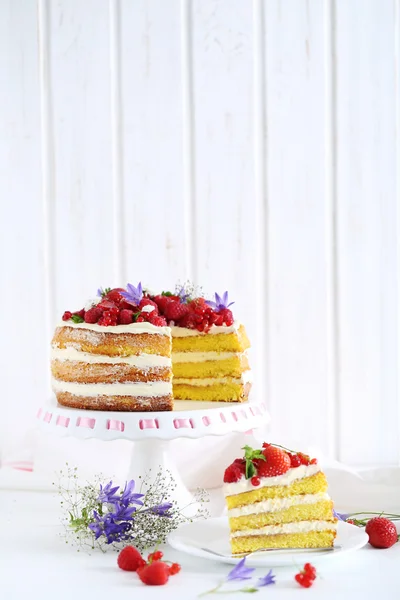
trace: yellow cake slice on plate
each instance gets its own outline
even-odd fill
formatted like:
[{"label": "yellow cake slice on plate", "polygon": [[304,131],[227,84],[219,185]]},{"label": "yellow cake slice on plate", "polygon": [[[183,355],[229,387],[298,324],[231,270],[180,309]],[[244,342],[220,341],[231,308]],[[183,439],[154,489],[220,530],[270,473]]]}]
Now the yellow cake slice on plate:
[{"label": "yellow cake slice on plate", "polygon": [[302,453],[293,453],[271,444],[263,444],[262,450],[254,450],[246,445],[244,457],[237,459],[224,471],[224,488],[230,528],[230,541],[233,554],[245,553],[270,548],[320,548],[332,547],[336,536],[337,520],[333,512],[333,503],[327,492],[328,487],[326,478],[317,461]]}]

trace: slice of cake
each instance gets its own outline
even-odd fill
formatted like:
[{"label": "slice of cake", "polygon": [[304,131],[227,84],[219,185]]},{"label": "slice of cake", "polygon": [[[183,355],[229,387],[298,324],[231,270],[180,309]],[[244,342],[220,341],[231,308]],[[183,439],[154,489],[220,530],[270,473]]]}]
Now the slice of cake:
[{"label": "slice of cake", "polygon": [[269,444],[263,444],[263,448],[257,451],[245,445],[245,457],[236,460],[226,469],[224,477],[224,488],[231,534],[230,539],[233,554],[252,552],[263,549],[274,548],[323,548],[333,546],[336,535],[337,521],[333,513],[333,504],[327,492],[327,481],[316,459],[311,459],[305,454],[286,451],[280,447]]},{"label": "slice of cake", "polygon": [[222,297],[215,293],[215,301],[207,301],[201,297],[189,298],[182,290],[181,294],[175,295],[168,293],[153,298],[172,329],[173,394],[175,399],[206,401],[233,401],[240,402],[248,399],[251,386],[251,372],[247,352],[250,345],[244,326],[235,320],[229,307],[227,291]]},{"label": "slice of cake", "polygon": [[164,317],[160,316],[157,305],[143,292],[141,283],[136,288],[128,283],[127,289],[100,290],[98,299],[89,303],[86,308],[74,313],[64,312],[63,320],[56,329],[52,342],[52,386],[59,404],[71,407],[98,410],[129,411],[158,411],[173,410],[172,385],[171,332]]}]

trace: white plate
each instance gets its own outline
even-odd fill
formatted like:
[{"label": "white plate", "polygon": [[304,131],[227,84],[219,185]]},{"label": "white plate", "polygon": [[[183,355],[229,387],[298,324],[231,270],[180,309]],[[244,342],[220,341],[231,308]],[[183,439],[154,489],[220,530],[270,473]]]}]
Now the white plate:
[{"label": "white plate", "polygon": [[[219,562],[233,564],[238,563],[242,556],[238,558],[231,555],[229,540],[229,525],[226,516],[217,518],[211,518],[205,521],[197,521],[183,526],[169,536],[168,541],[171,546],[177,550],[196,556]],[[342,555],[361,548],[368,543],[368,537],[364,530],[344,522],[339,521],[337,535],[334,549],[326,551],[317,549],[306,551],[297,550],[284,552],[271,550],[257,553],[253,556],[249,555],[246,560],[247,564],[254,566],[278,566],[291,565],[310,561],[314,562],[323,558]],[[224,556],[219,556],[211,552],[216,552]]]}]

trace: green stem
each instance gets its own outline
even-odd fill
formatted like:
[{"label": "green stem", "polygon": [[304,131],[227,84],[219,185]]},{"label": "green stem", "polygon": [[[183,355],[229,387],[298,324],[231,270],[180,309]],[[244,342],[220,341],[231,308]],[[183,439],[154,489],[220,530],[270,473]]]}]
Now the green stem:
[{"label": "green stem", "polygon": [[214,588],[212,589],[202,593],[198,595],[198,597],[202,597],[207,595],[210,594],[214,593],[218,593],[218,591],[222,586],[224,582],[223,582],[219,584]]},{"label": "green stem", "polygon": [[377,515],[382,516],[382,515],[398,519],[400,519],[400,515],[391,513],[379,512],[367,512],[363,511],[365,512],[358,512],[348,513],[349,518],[350,517],[360,515]]}]

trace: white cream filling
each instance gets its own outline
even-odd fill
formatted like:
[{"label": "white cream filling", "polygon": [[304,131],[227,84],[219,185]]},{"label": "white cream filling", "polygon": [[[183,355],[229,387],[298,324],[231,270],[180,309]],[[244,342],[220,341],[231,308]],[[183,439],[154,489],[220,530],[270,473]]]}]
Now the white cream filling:
[{"label": "white cream filling", "polygon": [[256,514],[282,511],[296,505],[314,504],[326,500],[330,500],[330,496],[324,492],[320,492],[313,494],[295,495],[283,498],[272,498],[240,507],[228,510],[228,517],[238,517]]},{"label": "white cream filling", "polygon": [[100,333],[113,333],[122,334],[126,333],[137,334],[145,334],[143,333],[163,335],[171,337],[171,327],[158,327],[151,324],[152,323],[144,322],[134,323],[125,325],[109,326],[101,326],[97,324],[81,323],[75,323],[71,320],[68,321],[63,321],[57,325],[58,328],[65,327],[72,327],[78,329],[83,329]]},{"label": "white cream filling", "polygon": [[335,531],[337,528],[337,521],[330,521],[316,520],[314,521],[304,521],[288,523],[276,525],[270,525],[255,529],[251,529],[243,530],[231,533],[231,538],[246,536],[273,535],[281,534],[304,533],[315,531]]},{"label": "white cream filling", "polygon": [[195,363],[200,362],[215,361],[228,360],[235,357],[239,357],[248,355],[246,351],[242,353],[230,352],[217,352],[213,351],[207,352],[172,352],[172,363]]},{"label": "white cream filling", "polygon": [[185,337],[202,336],[210,334],[225,334],[230,333],[237,332],[241,324],[237,321],[233,321],[235,322],[230,326],[217,326],[213,325],[207,333],[197,331],[198,330],[175,326],[172,327],[172,337]]},{"label": "white cream filling", "polygon": [[221,383],[226,384],[243,384],[248,383],[252,381],[252,375],[251,370],[245,370],[240,378],[229,377],[203,378],[174,378],[174,383],[179,384],[197,386],[209,386]]},{"label": "white cream filling", "polygon": [[58,348],[53,345],[51,352],[51,359],[61,361],[73,361],[94,364],[102,363],[113,364],[120,364],[122,363],[141,368],[158,367],[171,367],[171,359],[168,357],[158,355],[146,354],[127,356],[111,356],[82,352],[73,347],[69,347],[62,349]]},{"label": "white cream filling", "polygon": [[65,392],[80,396],[150,396],[148,397],[170,395],[172,394],[172,383],[168,381],[125,383],[118,383],[106,384],[102,383],[94,384],[90,384],[61,381],[53,378],[52,383],[53,390],[56,392]]},{"label": "white cream filling", "polygon": [[225,483],[223,489],[225,496],[229,496],[251,491],[265,487],[276,486],[287,486],[297,480],[312,476],[321,470],[319,464],[315,464],[311,465],[301,465],[295,468],[291,468],[283,475],[272,477],[264,477],[260,478],[260,485],[256,487],[252,485],[251,480],[246,480],[244,476],[237,482],[229,483]]}]

